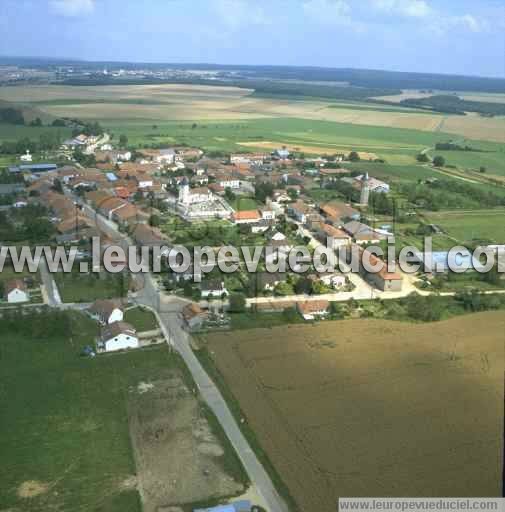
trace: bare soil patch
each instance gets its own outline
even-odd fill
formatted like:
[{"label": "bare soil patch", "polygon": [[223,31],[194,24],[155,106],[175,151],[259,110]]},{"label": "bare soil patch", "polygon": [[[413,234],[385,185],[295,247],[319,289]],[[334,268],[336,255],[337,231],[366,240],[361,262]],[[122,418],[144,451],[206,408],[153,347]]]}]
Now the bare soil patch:
[{"label": "bare soil patch", "polygon": [[22,498],[33,498],[41,495],[47,493],[50,488],[50,484],[34,480],[30,480],[22,483],[19,487],[17,491],[18,496]]},{"label": "bare soil patch", "polygon": [[129,416],[130,432],[136,460],[138,488],[141,495],[145,512],[156,512],[185,504],[217,497],[236,495],[244,490],[243,485],[235,481],[223,468],[224,449],[212,431],[195,396],[190,392],[179,376],[174,374],[173,378],[154,382],[131,389],[129,396]]},{"label": "bare soil patch", "polygon": [[249,424],[302,510],[334,511],[339,496],[500,496],[503,446],[503,390],[505,318],[502,312],[489,312],[432,324],[417,324],[371,320],[353,320],[235,332],[226,338],[216,333],[207,336],[208,347],[215,363],[238,401]]}]

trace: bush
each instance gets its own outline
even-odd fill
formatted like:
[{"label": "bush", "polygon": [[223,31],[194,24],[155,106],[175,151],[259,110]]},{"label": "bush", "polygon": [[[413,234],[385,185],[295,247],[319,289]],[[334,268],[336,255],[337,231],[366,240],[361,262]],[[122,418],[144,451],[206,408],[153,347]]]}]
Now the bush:
[{"label": "bush", "polygon": [[230,295],[229,302],[229,311],[233,313],[241,313],[245,311],[246,307],[246,299],[244,294],[240,293],[234,293]]}]

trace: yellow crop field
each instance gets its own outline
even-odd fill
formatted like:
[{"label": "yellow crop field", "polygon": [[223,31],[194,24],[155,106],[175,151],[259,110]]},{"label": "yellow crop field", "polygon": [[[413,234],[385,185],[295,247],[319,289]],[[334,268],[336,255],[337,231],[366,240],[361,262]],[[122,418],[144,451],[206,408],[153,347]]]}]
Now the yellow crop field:
[{"label": "yellow crop field", "polygon": [[206,336],[207,348],[227,385],[241,406],[245,418],[302,511],[335,512],[338,496],[500,496],[503,447],[503,425],[505,318],[502,312],[487,312],[431,324],[419,324],[374,320],[352,320],[234,332],[224,336],[218,332]]}]

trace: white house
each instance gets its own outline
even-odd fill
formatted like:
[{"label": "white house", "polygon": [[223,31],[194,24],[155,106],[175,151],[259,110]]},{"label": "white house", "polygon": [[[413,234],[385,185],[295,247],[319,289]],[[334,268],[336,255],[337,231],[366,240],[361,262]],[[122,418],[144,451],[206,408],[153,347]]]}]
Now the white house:
[{"label": "white house", "polygon": [[107,352],[136,348],[139,348],[139,341],[135,329],[129,324],[118,321],[105,326],[101,330],[100,337],[97,344],[98,348]]},{"label": "white house", "polygon": [[25,283],[21,279],[17,279],[7,282],[5,289],[5,298],[8,303],[17,303],[28,302],[30,299]]},{"label": "white house", "polygon": [[228,296],[229,294],[228,290],[225,287],[224,282],[217,280],[211,280],[209,281],[205,281],[201,283],[201,294],[202,298],[206,298],[213,297],[220,298],[223,296]]},{"label": "white house", "polygon": [[346,284],[346,279],[344,275],[336,274],[325,274],[327,275],[322,275],[321,274],[320,279],[325,285],[330,286],[335,289],[339,289],[345,286]]},{"label": "white house", "polygon": [[239,189],[240,187],[240,179],[230,176],[225,176],[218,179],[217,182],[223,189],[229,188],[232,189]]},{"label": "white house", "polygon": [[95,319],[101,323],[105,325],[114,323],[118,322],[122,322],[124,317],[124,313],[121,307],[115,302],[111,300],[96,300],[93,304],[88,310],[89,314]]}]

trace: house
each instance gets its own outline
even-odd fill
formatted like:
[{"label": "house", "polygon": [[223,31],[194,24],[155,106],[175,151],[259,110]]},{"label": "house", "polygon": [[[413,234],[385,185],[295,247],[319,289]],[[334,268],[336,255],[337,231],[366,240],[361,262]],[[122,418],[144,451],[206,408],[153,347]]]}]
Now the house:
[{"label": "house", "polygon": [[98,206],[99,212],[110,220],[112,220],[114,213],[118,210],[126,206],[128,203],[121,199],[113,196],[110,196],[109,198],[102,201]]},{"label": "house", "polygon": [[118,209],[113,212],[112,216],[112,220],[119,224],[123,226],[131,225],[133,223],[138,223],[147,222],[149,215],[141,210],[139,210],[134,204],[127,203],[123,207]]},{"label": "house", "polygon": [[210,298],[215,297],[220,298],[224,296],[228,296],[229,294],[228,290],[226,289],[223,281],[217,280],[208,280],[210,281],[205,281],[201,283],[201,294],[202,298]]},{"label": "house", "polygon": [[99,349],[103,350],[106,352],[135,348],[139,348],[139,340],[137,336],[136,331],[130,324],[121,321],[117,321],[102,327],[97,345]]},{"label": "house", "polygon": [[282,147],[284,148],[276,149],[273,154],[277,157],[282,160],[287,160],[290,155],[290,153],[288,149],[284,147]]},{"label": "house", "polygon": [[335,289],[340,289],[346,285],[346,278],[344,275],[332,273],[322,274],[318,275],[318,278],[322,283]]},{"label": "house", "polygon": [[122,322],[124,315],[123,309],[119,306],[117,302],[110,300],[96,300],[88,310],[91,317],[103,324],[111,324],[117,322]]},{"label": "house", "polygon": [[382,181],[372,177],[370,177],[366,174],[364,175],[360,175],[355,177],[354,179],[362,184],[366,179],[368,177],[368,184],[370,191],[377,193],[389,193],[390,189],[390,185]]},{"label": "house", "polygon": [[28,302],[30,299],[26,286],[23,280],[19,279],[13,279],[15,280],[8,281],[5,286],[5,290],[4,295],[8,303],[19,303]]},{"label": "house", "polygon": [[360,213],[359,211],[344,203],[326,203],[319,206],[319,208],[322,214],[327,220],[333,224],[338,227],[348,221],[353,220],[360,220]]},{"label": "house", "polygon": [[204,311],[199,305],[194,303],[190,303],[183,308],[182,312],[182,316],[185,322],[189,329],[196,329],[202,326],[204,322],[208,317],[208,312]]},{"label": "house", "polygon": [[314,300],[310,301],[305,301],[297,302],[297,310],[302,316],[305,320],[315,320],[316,318],[323,317],[328,313],[329,303],[327,300]]},{"label": "house", "polygon": [[286,281],[287,277],[287,273],[273,272],[274,273],[266,272],[261,272],[256,275],[256,292],[267,291],[273,291],[277,285]]},{"label": "house", "polygon": [[276,214],[274,209],[268,206],[267,207],[261,208],[260,207],[261,218],[265,220],[275,220]]},{"label": "house", "polygon": [[138,246],[161,246],[165,245],[165,244],[162,232],[158,229],[154,227],[149,226],[146,224],[136,224],[132,232],[132,237],[136,242]]},{"label": "house", "polygon": [[235,190],[240,188],[240,179],[232,176],[221,176],[223,177],[219,177],[216,181],[223,189],[229,188]]},{"label": "house", "polygon": [[233,212],[232,219],[235,224],[253,224],[258,222],[262,218],[258,210],[245,210],[241,211]]},{"label": "house", "polygon": [[339,247],[344,245],[348,245],[351,241],[351,237],[344,231],[326,223],[322,223],[317,230],[316,236],[322,243],[326,243],[327,240],[331,238],[331,245],[327,245],[330,249],[335,250]]},{"label": "house", "polygon": [[255,234],[259,233],[263,233],[265,232],[272,227],[275,223],[273,220],[269,220],[261,219],[256,223],[251,225],[251,232]]},{"label": "house", "polygon": [[[360,266],[359,270],[366,280],[382,291],[402,291],[403,277],[399,272],[389,272],[387,264],[370,251],[359,246],[358,248],[360,260]],[[366,257],[370,266],[377,267],[379,271],[371,272],[364,268],[363,261]]]},{"label": "house", "polygon": [[300,200],[287,206],[287,213],[296,220],[301,223],[305,223],[307,219],[307,215],[312,211],[310,207],[304,202]]},{"label": "house", "polygon": [[385,234],[381,233],[369,226],[358,221],[350,221],[342,226],[342,229],[350,235],[358,244],[367,243],[378,243],[382,240],[384,240],[388,237]]}]

